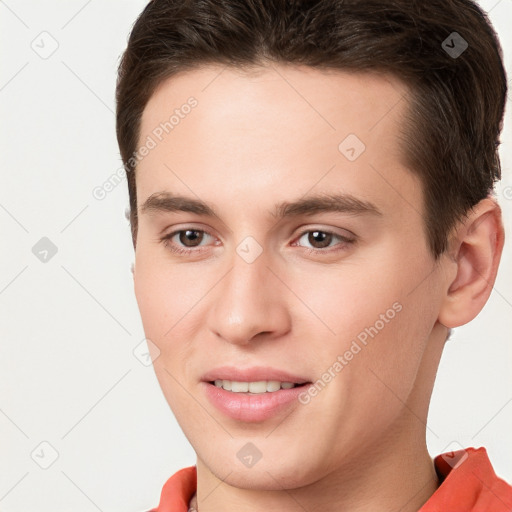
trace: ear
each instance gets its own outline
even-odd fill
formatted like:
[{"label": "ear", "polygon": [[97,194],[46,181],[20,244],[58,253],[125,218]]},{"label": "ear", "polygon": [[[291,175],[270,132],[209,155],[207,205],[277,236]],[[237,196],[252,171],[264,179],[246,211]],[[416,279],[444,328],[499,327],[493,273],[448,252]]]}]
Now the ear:
[{"label": "ear", "polygon": [[488,197],[479,202],[470,212],[467,218],[462,223],[458,223],[451,241],[449,251],[450,260],[448,266],[453,267],[453,272],[448,272],[447,290],[440,309],[438,320],[444,326],[451,328],[463,325],[475,318],[482,309],[487,301],[494,285],[503,248],[504,240],[504,231],[501,210],[495,199]]}]

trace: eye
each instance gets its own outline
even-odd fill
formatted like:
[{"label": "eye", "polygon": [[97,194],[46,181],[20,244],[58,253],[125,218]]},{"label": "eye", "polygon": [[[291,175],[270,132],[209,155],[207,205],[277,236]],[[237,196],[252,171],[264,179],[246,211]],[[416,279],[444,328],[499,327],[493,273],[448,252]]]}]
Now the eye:
[{"label": "eye", "polygon": [[214,238],[210,234],[203,230],[193,229],[184,229],[182,230],[177,230],[170,233],[161,238],[161,242],[165,245],[164,246],[173,252],[180,254],[189,254],[193,252],[199,252],[195,248],[201,247],[208,244],[201,243],[205,241],[207,242],[209,238]]},{"label": "eye", "polygon": [[[311,230],[305,231],[299,236],[297,245],[303,246],[300,242],[309,244],[313,247],[305,247],[306,251],[310,253],[329,253],[336,252],[340,250],[346,250],[350,245],[355,243],[355,238],[350,238],[330,231],[315,229]],[[333,250],[325,250],[331,247],[337,247]]]},{"label": "eye", "polygon": [[[293,245],[301,247],[309,254],[330,254],[347,249],[356,242],[356,238],[351,238],[328,230],[310,229],[302,233]],[[190,255],[202,253],[207,247],[214,237],[204,230],[191,228],[187,229],[176,230],[164,236],[160,240],[164,246],[172,252],[181,255]],[[310,248],[302,244],[311,244]]]}]

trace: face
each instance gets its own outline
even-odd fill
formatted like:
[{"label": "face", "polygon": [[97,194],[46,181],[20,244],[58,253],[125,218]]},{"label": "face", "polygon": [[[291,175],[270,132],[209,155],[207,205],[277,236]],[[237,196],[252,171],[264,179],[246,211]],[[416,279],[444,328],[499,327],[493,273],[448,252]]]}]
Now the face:
[{"label": "face", "polygon": [[[231,467],[227,482],[240,487],[291,488],[312,483],[330,472],[361,465],[366,452],[374,455],[423,433],[433,369],[431,346],[442,338],[437,320],[442,294],[442,263],[435,266],[424,233],[422,188],[419,181],[406,165],[400,143],[400,129],[407,102],[407,88],[390,76],[315,70],[303,67],[279,66],[245,74],[233,69],[211,66],[183,73],[162,84],[148,102],[142,118],[139,144],[148,147],[137,168],[138,229],[134,278],[135,291],[144,329],[154,356],[154,368],[165,397],[203,466],[223,480]],[[273,392],[276,381],[303,385]],[[258,382],[246,390],[244,382]]]}]

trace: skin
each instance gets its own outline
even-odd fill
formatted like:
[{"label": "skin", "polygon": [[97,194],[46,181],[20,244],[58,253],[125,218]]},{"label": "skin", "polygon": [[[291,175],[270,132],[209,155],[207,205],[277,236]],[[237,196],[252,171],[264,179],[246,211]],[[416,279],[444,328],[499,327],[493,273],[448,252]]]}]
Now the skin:
[{"label": "skin", "polygon": [[[154,368],[165,397],[197,455],[198,490],[195,505],[201,512],[262,511],[416,511],[425,503],[439,485],[425,439],[428,404],[448,329],[471,321],[485,305],[495,280],[504,239],[500,208],[490,197],[480,202],[450,236],[450,249],[436,262],[429,251],[424,229],[422,189],[419,180],[407,167],[398,139],[409,90],[396,78],[375,73],[325,72],[304,67],[272,64],[249,73],[213,65],[187,71],[164,82],[152,96],[143,113],[140,135],[141,144],[168,115],[194,95],[199,104],[140,162],[137,169],[138,227],[134,273],[134,287],[146,337],[153,342]],[[307,405],[300,404],[263,422],[251,423],[229,419],[212,406],[201,390],[200,377],[208,370],[226,364],[242,367],[273,366],[317,381],[360,334],[396,303],[402,308]],[[276,203],[334,191],[347,193],[376,205],[383,215],[324,212],[279,220],[271,215]],[[164,191],[202,200],[216,211],[213,217],[184,212],[142,212],[141,205],[153,194]],[[187,238],[175,235],[166,247],[160,238],[181,228],[207,231],[188,255],[173,253],[169,247],[186,248]],[[366,150],[352,163],[337,148],[350,133],[365,143]],[[250,235],[264,250],[251,264],[237,254],[236,247]],[[236,454],[249,441],[263,454],[260,460],[248,469]],[[357,239],[349,245],[334,236],[326,249],[308,233],[317,230]]]}]

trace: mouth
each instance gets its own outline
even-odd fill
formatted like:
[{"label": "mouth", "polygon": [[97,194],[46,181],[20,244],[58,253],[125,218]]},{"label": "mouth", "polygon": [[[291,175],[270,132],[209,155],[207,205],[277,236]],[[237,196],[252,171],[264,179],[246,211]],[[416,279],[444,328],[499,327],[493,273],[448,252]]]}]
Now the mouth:
[{"label": "mouth", "polygon": [[208,381],[208,384],[213,385],[218,388],[235,393],[259,394],[274,393],[283,390],[287,390],[299,387],[304,387],[312,382],[284,382],[275,380],[247,381],[238,381],[221,379],[217,379],[212,381]]},{"label": "mouth", "polygon": [[312,382],[303,375],[291,373],[284,369],[266,366],[243,367],[242,365],[234,365],[220,367],[210,370],[201,377],[201,388],[209,401],[223,415],[238,421],[249,422],[262,422],[280,414],[284,414],[301,404],[300,397]]},{"label": "mouth", "polygon": [[312,382],[270,381],[237,381],[222,379],[211,380],[203,381],[203,390],[208,400],[221,414],[237,421],[246,422],[264,422],[279,414],[289,414],[290,408],[296,408],[301,404],[300,397]]}]

